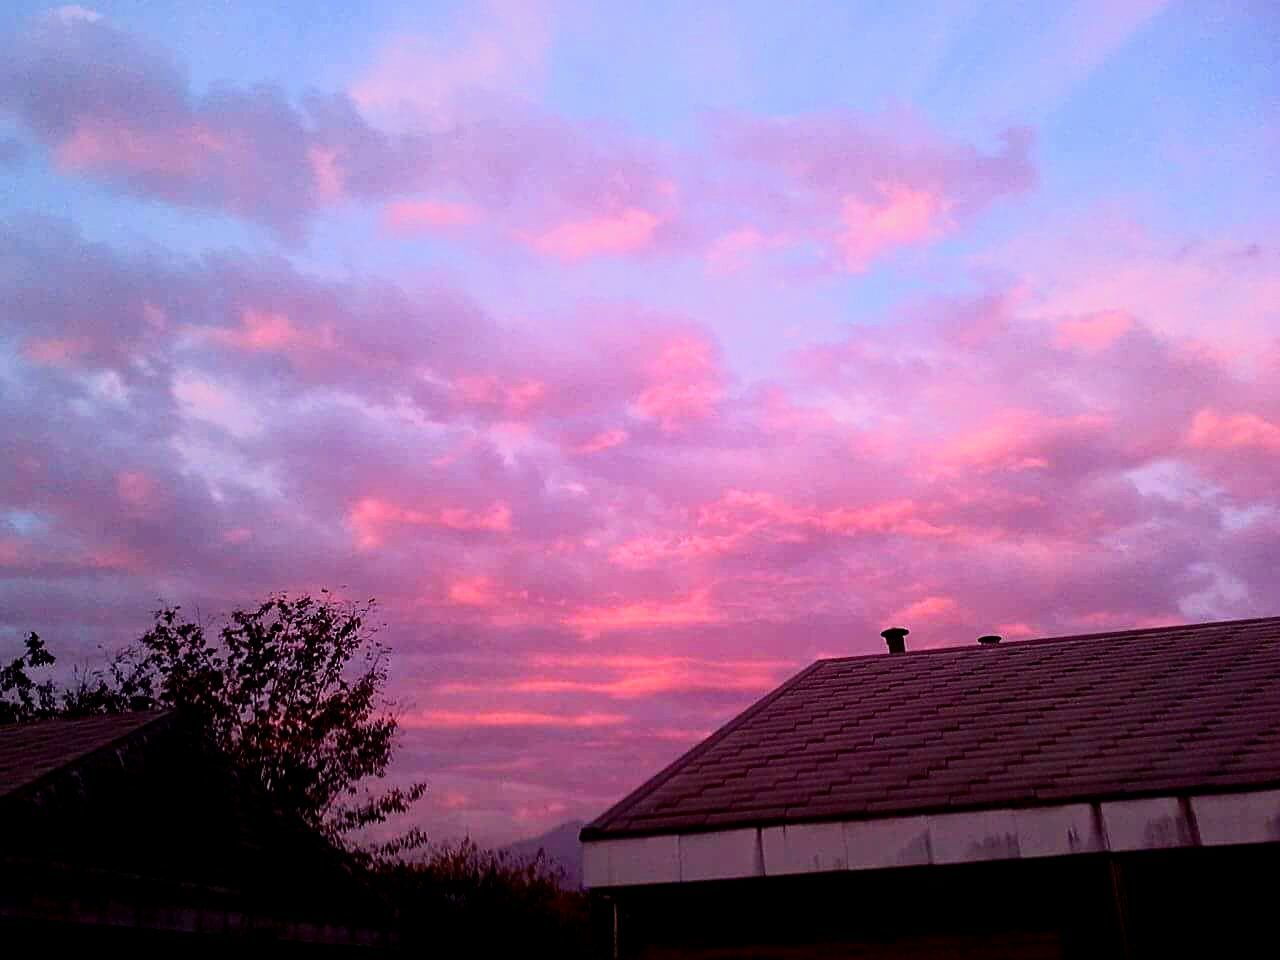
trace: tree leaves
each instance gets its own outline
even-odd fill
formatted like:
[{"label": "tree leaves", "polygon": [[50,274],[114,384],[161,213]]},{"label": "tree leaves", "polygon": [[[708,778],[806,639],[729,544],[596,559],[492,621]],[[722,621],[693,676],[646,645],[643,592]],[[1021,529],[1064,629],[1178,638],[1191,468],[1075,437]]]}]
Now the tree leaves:
[{"label": "tree leaves", "polygon": [[376,602],[342,603],[324,590],[320,596],[273,594],[253,608],[233,610],[217,631],[184,617],[178,605],[155,610],[153,626],[134,645],[116,653],[105,670],[77,674],[75,683],[59,696],[51,680],[37,685],[27,671],[55,662],[35,633],[28,638],[27,652],[0,670],[0,722],[34,719],[57,714],[76,716],[155,708],[177,709],[219,746],[243,773],[253,777],[281,809],[293,812],[333,841],[367,857],[402,852],[426,842],[416,830],[378,846],[360,849],[346,838],[408,810],[426,792],[425,782],[360,798],[364,785],[385,775],[394,750],[397,722],[383,693],[388,679],[388,651],[368,625]]},{"label": "tree leaves", "polygon": [[47,649],[42,639],[34,632],[29,632],[25,642],[25,652],[0,669],[0,723],[22,722],[51,716],[56,713],[57,705],[56,689],[52,680],[37,682],[31,678],[28,671],[54,665],[56,659]]}]

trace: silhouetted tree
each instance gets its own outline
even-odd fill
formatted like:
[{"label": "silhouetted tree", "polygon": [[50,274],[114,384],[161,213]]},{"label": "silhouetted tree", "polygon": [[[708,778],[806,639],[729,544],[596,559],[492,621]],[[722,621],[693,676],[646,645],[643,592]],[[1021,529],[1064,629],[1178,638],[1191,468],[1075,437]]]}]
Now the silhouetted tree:
[{"label": "silhouetted tree", "polygon": [[21,722],[53,716],[57,711],[57,696],[53,680],[38,682],[31,678],[29,671],[50,666],[55,662],[55,657],[49,653],[42,640],[36,633],[30,632],[25,641],[25,652],[0,669],[0,723]]},{"label": "silhouetted tree", "polygon": [[387,679],[387,649],[368,622],[375,603],[341,604],[326,590],[320,596],[275,594],[254,608],[235,610],[212,636],[202,623],[185,618],[177,605],[155,611],[153,627],[133,646],[115,655],[105,669],[79,674],[70,688],[55,696],[52,684],[34,685],[25,670],[54,662],[34,633],[25,655],[3,670],[6,709],[16,720],[58,714],[81,715],[161,708],[178,710],[217,744],[244,774],[253,777],[281,808],[293,812],[335,842],[367,857],[387,856],[421,845],[426,838],[416,829],[385,843],[361,846],[351,840],[361,831],[406,810],[425,793],[425,783],[375,792],[367,784],[385,774],[393,753],[397,722],[383,693]]},{"label": "silhouetted tree", "polygon": [[414,859],[383,860],[370,874],[372,884],[396,909],[401,942],[406,953],[439,953],[462,956],[551,956],[570,959],[589,956],[588,896],[581,890],[564,890],[563,871],[540,850],[534,857],[521,858],[504,851],[485,850],[469,840],[433,846]]},{"label": "silhouetted tree", "polygon": [[352,836],[407,809],[424,794],[425,784],[375,793],[364,786],[384,774],[392,756],[397,724],[383,693],[387,679],[387,651],[369,622],[375,603],[344,604],[322,590],[319,597],[272,595],[255,608],[235,610],[217,630],[184,617],[176,605],[156,610],[152,627],[134,645],[115,654],[102,669],[76,672],[66,689],[32,678],[32,672],[53,666],[56,660],[34,632],[27,637],[25,652],[0,669],[0,723],[151,709],[175,709],[207,733],[245,774],[254,778],[282,809],[290,810],[356,856],[366,882],[395,909],[397,933],[406,952],[426,950],[462,955],[543,955],[570,958],[589,955],[588,905],[584,891],[563,889],[563,873],[541,852],[528,859],[480,848],[471,841],[427,847],[425,835],[415,830],[383,844],[359,846]]}]

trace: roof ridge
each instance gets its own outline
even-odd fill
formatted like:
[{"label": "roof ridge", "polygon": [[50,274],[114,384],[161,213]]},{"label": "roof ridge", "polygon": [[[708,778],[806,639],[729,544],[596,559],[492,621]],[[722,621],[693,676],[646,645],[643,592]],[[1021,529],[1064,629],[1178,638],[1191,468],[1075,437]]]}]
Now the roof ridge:
[{"label": "roof ridge", "polygon": [[[1191,632],[1204,629],[1251,625],[1261,623],[1274,622],[1280,624],[1280,615],[1271,616],[1167,625],[1095,632],[1086,634],[1061,635],[1029,638],[1021,640],[1002,641],[996,649],[1010,649],[1052,643],[1126,637],[1171,632]],[[893,654],[895,660],[903,657],[973,650],[973,644],[949,644],[941,646],[905,650],[902,654]],[[882,651],[823,658],[814,662],[822,664],[869,660],[883,660],[887,655]]]}]

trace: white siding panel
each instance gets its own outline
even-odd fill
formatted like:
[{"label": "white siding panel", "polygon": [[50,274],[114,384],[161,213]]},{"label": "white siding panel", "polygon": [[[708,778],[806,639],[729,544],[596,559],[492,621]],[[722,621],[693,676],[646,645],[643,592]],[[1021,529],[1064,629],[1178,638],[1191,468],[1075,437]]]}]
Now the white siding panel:
[{"label": "white siding panel", "polygon": [[1103,839],[1098,833],[1091,805],[1086,804],[1020,809],[1015,811],[1013,816],[1018,841],[1019,855],[1024,858],[1054,856],[1097,851],[1103,849]]},{"label": "white siding panel", "polygon": [[609,885],[610,881],[609,866],[610,850],[611,844],[615,841],[598,841],[583,844],[583,883],[589,888]]},{"label": "white siding panel", "polygon": [[1280,842],[1280,790],[1196,797],[1191,802],[1202,842],[1207,845]]},{"label": "white siding panel", "polygon": [[878,821],[857,821],[845,823],[845,841],[849,869],[863,869],[924,864],[930,862],[930,838],[927,818],[920,816]]},{"label": "white siding panel", "polygon": [[671,835],[609,840],[609,858],[608,885],[624,885],[675,882],[680,880],[680,861],[678,837]]},{"label": "white siding panel", "polygon": [[[1099,804],[1102,832],[1092,804],[899,817],[878,820],[814,823],[762,828],[741,828],[709,833],[595,841],[584,845],[584,881],[590,887],[694,881],[1005,859],[1062,856],[1104,850],[1129,851],[1193,845],[1197,835],[1178,797],[1161,797]],[[1208,845],[1280,842],[1280,790],[1194,797],[1189,801],[1201,843]]]},{"label": "white siding panel", "polygon": [[1178,799],[1171,797],[1102,803],[1101,807],[1110,849],[1114,851],[1125,851],[1187,846],[1192,844],[1192,835]]},{"label": "white siding panel", "polygon": [[836,823],[800,824],[769,828],[763,831],[764,872],[768,875],[779,875],[848,869],[848,855],[845,836],[845,824]]},{"label": "white siding panel", "polygon": [[954,863],[998,859],[1016,858],[1020,856],[1017,827],[1012,811],[998,810],[937,815],[928,818],[932,847],[932,859],[934,863]]},{"label": "white siding panel", "polygon": [[680,879],[687,881],[727,879],[760,875],[762,870],[757,853],[758,845],[758,831],[754,828],[679,836]]}]

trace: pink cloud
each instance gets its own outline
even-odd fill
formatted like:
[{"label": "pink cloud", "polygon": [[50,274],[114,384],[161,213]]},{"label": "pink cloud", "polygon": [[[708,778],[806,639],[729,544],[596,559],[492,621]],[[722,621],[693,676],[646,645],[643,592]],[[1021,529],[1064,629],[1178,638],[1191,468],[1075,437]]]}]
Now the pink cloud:
[{"label": "pink cloud", "polygon": [[463,711],[428,710],[402,715],[400,719],[400,725],[408,729],[429,728],[460,729],[494,727],[554,727],[577,728],[611,727],[625,723],[628,719],[625,715],[613,713],[555,714],[529,711],[485,711],[472,713]]},{"label": "pink cloud", "polygon": [[1055,342],[1058,346],[1068,349],[1077,349],[1092,353],[1105,350],[1134,326],[1134,317],[1122,311],[1106,311],[1063,320],[1058,326]]},{"label": "pink cloud", "polygon": [[185,415],[193,419],[216,425],[236,436],[249,436],[260,432],[263,427],[263,420],[246,397],[238,395],[224,386],[183,371],[175,377],[172,386],[173,395],[179,402]]},{"label": "pink cloud", "polygon": [[1255,414],[1245,413],[1223,415],[1209,409],[1197,411],[1188,433],[1188,442],[1194,447],[1222,450],[1245,449],[1280,452],[1280,426]]},{"label": "pink cloud", "polygon": [[146,473],[139,471],[121,471],[116,478],[116,487],[118,495],[123,502],[132,508],[143,508],[149,505],[157,490],[156,484]]},{"label": "pink cloud", "polygon": [[[1248,363],[1274,346],[1276,313],[1280,306],[1280,274],[1275,253],[1262,247],[1256,255],[1240,256],[1241,244],[1224,237],[1191,244],[1167,238],[1130,215],[1110,209],[1087,208],[1067,220],[1058,230],[1022,235],[986,252],[980,259],[984,267],[1035,277],[1039,296],[1038,315],[1063,324],[1068,349],[1088,325],[1103,339],[1129,316],[1142,327],[1174,343],[1212,349],[1233,362]],[[1205,317],[1215,317],[1212,329],[1206,329]]]},{"label": "pink cloud", "polygon": [[55,366],[65,366],[91,351],[91,341],[85,337],[74,338],[47,338],[28,341],[23,350],[24,355],[33,362]]},{"label": "pink cloud", "polygon": [[[466,232],[457,239],[476,244],[504,234],[564,262],[647,253],[683,254],[705,250],[712,271],[740,270],[756,253],[783,245],[816,246],[831,267],[859,271],[895,248],[924,243],[970,220],[999,198],[1025,189],[1034,179],[1026,133],[1010,132],[1001,151],[987,154],[933,132],[915,116],[869,117],[847,113],[769,121],[745,119],[713,123],[703,141],[680,151],[592,123],[570,122],[541,110],[522,96],[547,47],[549,15],[534,7],[500,5],[470,16],[454,39],[395,36],[350,94],[309,94],[295,102],[277,90],[226,88],[207,95],[193,92],[179,64],[104,22],[68,22],[18,39],[9,89],[0,90],[0,104],[14,109],[33,133],[52,148],[64,168],[170,204],[216,209],[269,226],[287,240],[298,242],[317,212],[343,201],[385,202],[384,225],[393,232],[451,228],[483,219],[498,226],[496,233]],[[429,188],[457,200],[400,200]]]},{"label": "pink cloud", "polygon": [[852,508],[837,508],[826,511],[817,518],[817,525],[824,529],[844,534],[859,533],[892,533],[915,537],[931,537],[948,536],[953,532],[951,527],[929,519],[929,511],[915,501],[907,498]]},{"label": "pink cloud", "polygon": [[0,539],[0,566],[7,567],[16,567],[24,562],[24,544],[16,538],[6,537]]},{"label": "pink cloud", "polygon": [[139,551],[120,544],[112,544],[93,548],[84,553],[79,560],[87,569],[98,571],[111,571],[134,574],[140,574],[150,571],[152,567],[147,558]]},{"label": "pink cloud", "polygon": [[428,801],[435,805],[451,810],[463,809],[470,805],[471,801],[466,793],[456,790],[445,790],[443,791],[434,791],[428,796]]},{"label": "pink cloud", "polygon": [[1029,134],[1021,129],[1007,132],[1002,151],[988,155],[938,135],[912,115],[869,117],[848,112],[770,120],[723,118],[713,132],[718,175],[709,179],[708,193],[739,213],[748,212],[752,227],[721,235],[713,250],[718,261],[729,267],[766,243],[765,238],[786,238],[790,244],[812,244],[834,270],[860,272],[889,252],[907,246],[924,244],[964,225],[1000,198],[1026,190],[1034,181]]},{"label": "pink cloud", "polygon": [[35,137],[50,147],[59,169],[106,182],[123,191],[181,206],[220,210],[270,227],[287,240],[297,241],[317,208],[349,195],[378,197],[414,186],[426,156],[422,139],[373,131],[345,96],[307,96],[299,107],[275,89],[223,87],[206,94],[193,93],[182,68],[165,55],[103,19],[73,18],[36,18],[7,45],[1,56],[9,67],[0,79],[0,107],[12,111]]},{"label": "pink cloud", "polygon": [[434,128],[445,128],[457,118],[461,100],[478,91],[525,92],[539,74],[551,39],[551,9],[530,0],[475,3],[443,30],[429,34],[399,33],[391,37],[352,88],[353,99],[363,107],[392,119],[422,122]]},{"label": "pink cloud", "polygon": [[635,398],[634,409],[640,417],[657,421],[664,431],[675,432],[690,423],[706,419],[714,415],[717,404],[725,392],[713,345],[705,338],[686,335],[676,337],[662,345],[656,357],[649,363],[648,384]]},{"label": "pink cloud", "polygon": [[421,526],[468,532],[510,533],[512,529],[512,513],[508,504],[498,501],[481,510],[464,507],[445,507],[430,509],[409,508],[376,497],[366,496],[357,501],[349,511],[347,519],[359,547],[365,550],[377,549],[399,529]]},{"label": "pink cloud", "polygon": [[648,600],[590,605],[573,612],[563,619],[565,624],[587,635],[595,635],[605,631],[639,629],[679,625],[705,624],[718,620],[720,615],[711,602],[708,589],[700,589],[685,597],[673,600]]},{"label": "pink cloud", "polygon": [[660,670],[680,667],[752,671],[761,669],[784,670],[795,668],[794,660],[765,659],[757,660],[707,659],[682,655],[663,656],[644,653],[585,653],[581,652],[551,653],[535,652],[529,655],[529,664],[539,668],[550,668],[601,669],[613,671],[635,671]]},{"label": "pink cloud", "polygon": [[298,327],[285,313],[247,308],[240,313],[240,329],[216,329],[209,332],[210,339],[242,350],[257,351],[283,352],[298,348],[317,348],[330,349],[335,345],[331,330]]},{"label": "pink cloud", "polygon": [[96,22],[102,20],[102,15],[96,11],[78,4],[69,4],[54,8],[47,13],[65,25],[80,22]]},{"label": "pink cloud", "polygon": [[954,598],[943,596],[928,596],[912,603],[891,615],[889,619],[904,622],[914,622],[920,620],[930,620],[949,617],[955,614],[959,608]]},{"label": "pink cloud", "polygon": [[1114,420],[1108,415],[1092,413],[1066,417],[1048,417],[1027,411],[998,411],[984,426],[950,441],[935,458],[939,469],[952,474],[972,470],[988,471],[996,470],[1013,472],[1048,469],[1051,465],[1055,439],[1065,436],[1101,435],[1112,426]]},{"label": "pink cloud", "polygon": [[771,237],[752,227],[734,229],[718,236],[708,249],[706,256],[707,268],[715,274],[732,274],[746,269],[752,265],[759,253],[784,245],[786,241],[784,237]]},{"label": "pink cloud", "polygon": [[997,628],[1000,636],[1010,639],[1021,639],[1030,638],[1035,636],[1041,632],[1034,627],[1024,622],[1002,623]]},{"label": "pink cloud", "polygon": [[586,440],[571,447],[572,453],[588,455],[598,453],[620,446],[626,443],[630,435],[625,429],[614,428],[595,434]]},{"label": "pink cloud", "polygon": [[843,199],[841,209],[843,230],[837,241],[845,268],[851,272],[862,272],[876,258],[893,249],[935,238],[947,229],[947,201],[927,190],[889,183],[876,185],[877,199],[867,203],[855,195]]},{"label": "pink cloud", "polygon": [[718,499],[698,508],[694,529],[684,528],[667,536],[647,536],[627,540],[610,548],[610,561],[624,568],[642,570],[678,562],[688,562],[738,554],[748,555],[766,545],[806,544],[831,536],[846,537],[889,535],[930,538],[955,536],[956,530],[930,515],[943,514],[907,499],[827,508],[795,505],[772,493],[729,489]]},{"label": "pink cloud", "polygon": [[343,199],[346,193],[344,176],[338,158],[338,150],[317,146],[312,146],[306,152],[318,196],[322,202],[333,203]]},{"label": "pink cloud", "polygon": [[655,231],[661,222],[660,218],[647,210],[630,207],[616,214],[598,216],[560,223],[546,230],[528,237],[529,242],[540,253],[571,262],[598,256],[636,253],[647,249],[652,243]]},{"label": "pink cloud", "polygon": [[787,674],[796,670],[796,664],[785,661],[755,661],[705,660],[688,657],[637,657],[543,658],[545,666],[558,667],[561,673],[574,666],[581,668],[576,676],[535,675],[508,682],[490,683],[444,683],[435,688],[435,694],[441,696],[480,694],[490,698],[542,694],[594,694],[614,699],[633,700],[669,693],[767,691]]},{"label": "pink cloud", "polygon": [[142,309],[143,321],[153,330],[159,332],[165,331],[170,323],[167,313],[163,308],[151,303],[144,303]]},{"label": "pink cloud", "polygon": [[452,386],[462,405],[473,408],[486,408],[511,418],[521,418],[536,410],[546,398],[547,386],[544,382],[531,379],[522,379],[512,383],[504,382],[495,375],[469,375],[456,378]]},{"label": "pink cloud", "polygon": [[126,170],[135,175],[189,178],[206,175],[209,164],[218,162],[217,157],[229,151],[227,142],[205,126],[199,125],[161,131],[138,130],[114,125],[110,122],[87,119],[76,126],[68,138],[60,143],[56,150],[56,159],[61,167],[72,170],[103,171]]},{"label": "pink cloud", "polygon": [[477,576],[456,579],[449,585],[448,595],[451,602],[466,606],[490,606],[495,602],[494,583],[488,576]]},{"label": "pink cloud", "polygon": [[465,204],[439,201],[421,200],[417,201],[399,201],[388,205],[383,211],[383,223],[390,231],[398,233],[408,233],[467,225],[477,220],[477,211]]}]

